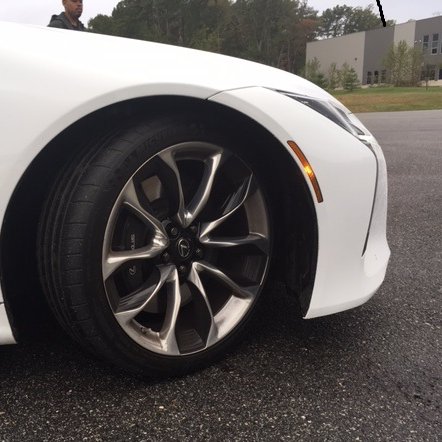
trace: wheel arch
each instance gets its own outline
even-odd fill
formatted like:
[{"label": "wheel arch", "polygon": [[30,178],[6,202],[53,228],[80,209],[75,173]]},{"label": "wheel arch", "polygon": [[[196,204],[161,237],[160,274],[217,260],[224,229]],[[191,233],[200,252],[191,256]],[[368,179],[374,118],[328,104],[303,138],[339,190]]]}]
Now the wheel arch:
[{"label": "wheel arch", "polygon": [[[39,284],[35,249],[37,240],[38,222],[45,199],[60,169],[82,145],[88,138],[105,133],[117,125],[142,116],[153,118],[161,114],[197,113],[223,129],[247,142],[249,152],[265,180],[272,213],[278,215],[276,232],[277,236],[274,265],[271,271],[271,278],[285,283],[291,291],[297,293],[303,315],[307,311],[313,287],[316,267],[317,245],[317,227],[316,214],[310,191],[300,170],[283,145],[265,128],[245,115],[229,107],[205,100],[176,96],[158,96],[148,98],[134,99],[114,104],[93,112],[65,129],[46,145],[28,167],[16,187],[8,204],[0,234],[0,273],[3,293],[15,335],[32,333],[33,320],[29,321],[31,312],[47,311]],[[40,316],[47,319],[47,315]]]}]

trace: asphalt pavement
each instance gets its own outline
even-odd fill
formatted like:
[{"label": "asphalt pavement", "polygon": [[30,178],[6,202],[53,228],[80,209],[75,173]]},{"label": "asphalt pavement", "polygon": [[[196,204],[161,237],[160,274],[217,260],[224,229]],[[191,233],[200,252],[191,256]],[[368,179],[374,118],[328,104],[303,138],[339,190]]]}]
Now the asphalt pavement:
[{"label": "asphalt pavement", "polygon": [[122,374],[82,352],[51,321],[36,325],[34,336],[17,346],[0,347],[0,441],[226,441],[438,441],[442,435],[441,404],[442,195],[442,110],[359,115],[361,119],[374,133],[383,146],[388,165],[390,186],[388,234],[392,257],[385,282],[374,298],[362,307],[333,316],[304,321],[296,317],[296,304],[275,290],[266,317],[256,321],[251,334],[233,354],[218,364],[187,377],[158,382],[150,382]]}]

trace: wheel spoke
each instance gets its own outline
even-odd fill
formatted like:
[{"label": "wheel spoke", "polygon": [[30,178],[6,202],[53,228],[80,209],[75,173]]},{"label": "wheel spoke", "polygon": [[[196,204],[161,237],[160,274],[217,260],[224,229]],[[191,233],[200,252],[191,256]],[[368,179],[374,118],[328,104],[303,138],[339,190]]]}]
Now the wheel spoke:
[{"label": "wheel spoke", "polygon": [[137,195],[135,187],[132,179],[127,185],[124,191],[121,196],[122,204],[126,207],[130,209],[143,221],[153,227],[155,234],[154,241],[160,242],[167,243],[168,239],[167,234],[161,222],[147,211],[144,208],[141,204]]},{"label": "wheel spoke", "polygon": [[246,236],[240,237],[228,237],[212,238],[206,235],[202,238],[200,240],[201,243],[208,247],[222,248],[237,247],[247,245],[252,245],[256,247],[264,253],[268,254],[269,250],[269,241],[263,234],[253,233]]},{"label": "wheel spoke", "polygon": [[195,262],[193,263],[191,269],[189,273],[188,279],[198,290],[206,305],[207,309],[210,319],[210,327],[206,342],[206,347],[208,347],[214,343],[218,340],[218,330],[210,303],[204,287],[198,273],[200,270]]},{"label": "wheel spoke", "polygon": [[208,158],[205,162],[204,172],[201,183],[198,189],[189,205],[188,209],[185,210],[185,227],[189,226],[201,212],[205,206],[210,196],[216,174],[217,171],[221,163],[222,153],[218,153]]},{"label": "wheel spoke", "polygon": [[221,150],[217,150],[214,154],[212,148],[211,152],[212,154],[204,159],[204,173],[200,185],[187,208],[184,198],[182,183],[180,173],[176,161],[174,153],[175,149],[170,149],[160,154],[160,157],[168,167],[172,170],[176,177],[178,198],[179,203],[176,218],[177,222],[185,229],[194,221],[204,208],[210,196],[216,174],[224,155]]},{"label": "wheel spoke", "polygon": [[159,333],[159,337],[161,346],[164,351],[171,355],[176,355],[180,354],[179,348],[177,343],[175,329],[181,302],[180,284],[177,270],[174,268],[168,276],[166,281],[168,290],[167,297],[167,304],[166,313],[162,328]]},{"label": "wheel spoke", "polygon": [[[122,264],[132,260],[149,259],[157,256],[167,248],[169,244],[169,240],[166,232],[160,221],[153,216],[143,208],[137,196],[133,180],[130,180],[119,197],[110,216],[109,224],[112,228],[108,228],[105,235],[104,250],[105,257],[102,264],[103,270],[103,276],[106,281]],[[136,215],[146,224],[153,228],[154,234],[149,245],[131,250],[117,251],[112,251],[112,242],[113,227],[115,224],[122,206],[126,207]]]},{"label": "wheel spoke", "polygon": [[175,175],[176,179],[178,202],[178,210],[176,216],[176,220],[183,228],[185,225],[185,207],[184,196],[182,186],[180,173],[178,169],[174,155],[175,149],[169,149],[158,155],[166,165],[172,170]]},{"label": "wheel spoke", "polygon": [[121,265],[130,261],[135,260],[149,259],[155,257],[165,249],[166,247],[162,245],[153,244],[148,246],[132,250],[117,252],[112,251],[108,253],[104,261],[102,266],[103,276],[106,281]]},{"label": "wheel spoke", "polygon": [[207,262],[200,261],[198,262],[194,262],[194,267],[198,273],[205,272],[215,278],[219,281],[224,285],[233,291],[234,295],[239,298],[248,300],[253,298],[256,294],[259,288],[259,285],[250,286],[246,287],[242,287],[236,283],[229,277],[223,272],[219,269],[213,266]]},{"label": "wheel spoke", "polygon": [[133,293],[121,299],[116,312],[115,315],[118,321],[121,325],[125,325],[141,312],[141,311],[145,309],[158,293],[165,283],[175,268],[175,267],[171,265],[169,266],[159,266],[158,269],[160,273],[159,279],[155,283],[146,285]]},{"label": "wheel spoke", "polygon": [[204,223],[201,225],[200,234],[200,241],[203,242],[207,241],[207,235],[219,226],[224,222],[238,210],[244,203],[250,194],[251,189],[252,175],[250,175],[240,185],[235,193],[231,195],[226,204],[223,212],[221,216],[217,219],[210,222]]}]

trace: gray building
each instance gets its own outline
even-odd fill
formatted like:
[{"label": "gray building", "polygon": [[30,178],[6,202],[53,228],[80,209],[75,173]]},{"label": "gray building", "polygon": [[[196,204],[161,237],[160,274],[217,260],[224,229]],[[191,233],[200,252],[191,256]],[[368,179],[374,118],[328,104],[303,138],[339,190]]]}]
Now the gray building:
[{"label": "gray building", "polygon": [[355,33],[339,37],[307,43],[307,49],[306,62],[312,61],[315,57],[320,61],[322,73],[326,75],[332,63],[336,63],[338,69],[345,63],[354,68],[361,84],[375,84],[385,82],[388,74],[383,65],[383,59],[391,46],[403,40],[410,46],[422,48],[424,55],[424,64],[429,67],[429,74],[430,80],[442,80],[442,16],[435,17],[401,24],[390,27]]}]

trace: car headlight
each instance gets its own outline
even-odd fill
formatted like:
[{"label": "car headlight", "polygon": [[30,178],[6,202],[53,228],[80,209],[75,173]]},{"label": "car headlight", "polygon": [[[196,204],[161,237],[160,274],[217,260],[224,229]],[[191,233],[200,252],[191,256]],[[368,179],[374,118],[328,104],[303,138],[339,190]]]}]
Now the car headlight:
[{"label": "car headlight", "polygon": [[345,111],[329,101],[302,95],[292,93],[284,91],[277,91],[295,100],[314,110],[330,120],[357,138],[372,150],[371,140],[372,136],[366,133],[356,125],[352,118],[357,121],[356,117],[346,113]]}]

